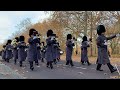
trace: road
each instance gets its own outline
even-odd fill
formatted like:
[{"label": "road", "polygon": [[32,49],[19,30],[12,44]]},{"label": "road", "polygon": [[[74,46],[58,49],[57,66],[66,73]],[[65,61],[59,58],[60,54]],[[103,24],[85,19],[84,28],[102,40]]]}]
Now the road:
[{"label": "road", "polygon": [[[78,62],[74,62],[75,67],[67,66],[66,67],[65,62],[66,61],[62,60],[55,65],[54,64],[54,69],[51,69],[46,67],[46,63],[44,63],[40,62],[39,66],[34,65],[35,67],[34,71],[31,71],[29,68],[29,64],[26,60],[23,64],[23,67],[19,67],[19,66],[18,62],[17,65],[14,65],[13,60],[10,60],[10,63],[5,62],[2,60],[0,60],[2,63],[9,67],[14,71],[18,73],[26,79],[116,79],[114,78],[119,79],[120,77],[120,76],[118,72],[110,73],[109,69],[108,69],[107,65],[103,65],[102,68],[105,71],[99,72],[101,71],[96,71],[96,64],[93,63],[93,64],[89,66],[87,65],[82,65]],[[119,71],[120,70],[120,66],[118,66]]]}]

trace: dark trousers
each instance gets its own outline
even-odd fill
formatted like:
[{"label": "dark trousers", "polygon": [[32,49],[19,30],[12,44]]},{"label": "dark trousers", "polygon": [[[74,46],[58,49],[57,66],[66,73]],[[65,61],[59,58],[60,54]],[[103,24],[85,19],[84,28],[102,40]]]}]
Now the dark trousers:
[{"label": "dark trousers", "polygon": [[6,60],[9,64],[9,59],[7,58],[6,59]]},{"label": "dark trousers", "polygon": [[35,64],[38,65],[39,65],[39,64],[38,60],[35,60]]},{"label": "dark trousers", "polygon": [[30,68],[34,67],[33,66],[33,61],[29,61],[30,65]]},{"label": "dark trousers", "polygon": [[15,65],[17,60],[15,59],[14,59],[14,60]]},{"label": "dark trousers", "polygon": [[67,62],[66,60],[66,65],[67,65],[71,64],[69,65],[74,66],[72,60],[68,60]]},{"label": "dark trousers", "polygon": [[[107,63],[107,65],[111,72],[112,70],[113,72],[114,67],[109,63]],[[97,66],[97,70],[100,70],[101,66],[102,66],[102,64],[98,64]]]},{"label": "dark trousers", "polygon": [[50,66],[52,70],[53,67],[52,62],[53,61],[48,61],[47,63],[47,67],[49,67]]},{"label": "dark trousers", "polygon": [[18,62],[20,63],[20,67],[22,67],[22,61]]},{"label": "dark trousers", "polygon": [[41,62],[44,62],[44,58],[43,59],[42,57]]},{"label": "dark trousers", "polygon": [[54,64],[58,63],[57,62],[56,59],[53,60]]}]

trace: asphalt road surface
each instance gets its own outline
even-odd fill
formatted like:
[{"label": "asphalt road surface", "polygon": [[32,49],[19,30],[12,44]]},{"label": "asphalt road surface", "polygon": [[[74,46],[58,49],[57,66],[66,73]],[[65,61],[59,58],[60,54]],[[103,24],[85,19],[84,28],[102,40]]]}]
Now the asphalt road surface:
[{"label": "asphalt road surface", "polygon": [[[101,71],[96,71],[96,64],[93,64],[89,66],[86,64],[87,65],[82,65],[78,62],[74,62],[75,67],[67,66],[65,65],[65,61],[63,60],[62,60],[55,65],[56,64],[53,64],[54,68],[52,69],[46,67],[46,63],[47,62],[43,63],[39,61],[39,66],[34,65],[34,69],[32,72],[29,68],[29,63],[27,61],[23,62],[23,67],[19,67],[19,63],[17,61],[17,65],[14,65],[14,64],[13,60],[10,60],[10,63],[8,63],[0,59],[0,62],[6,65],[6,66],[12,68],[10,69],[17,73],[18,73],[23,77],[25,78],[23,79],[119,79],[120,77],[119,73],[118,72],[110,73],[109,69],[108,69],[107,65],[103,65],[102,68],[105,71],[99,72]],[[118,70],[120,70],[120,66],[118,66]],[[24,78],[19,78],[21,79],[22,79]],[[18,79],[18,78],[14,78],[17,79]]]}]

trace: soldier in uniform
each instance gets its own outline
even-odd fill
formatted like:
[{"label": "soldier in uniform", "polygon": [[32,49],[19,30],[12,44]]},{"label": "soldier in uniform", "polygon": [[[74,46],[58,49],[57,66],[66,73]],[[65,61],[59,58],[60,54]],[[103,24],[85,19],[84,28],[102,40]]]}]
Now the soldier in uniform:
[{"label": "soldier in uniform", "polygon": [[11,44],[12,40],[8,40],[6,46],[5,51],[6,49],[6,57],[5,57],[7,62],[9,62],[9,61],[12,57],[12,48],[13,48]]},{"label": "soldier in uniform", "polygon": [[58,63],[60,60],[60,50],[61,52],[60,46],[58,41],[57,45],[58,43],[57,52],[56,50],[57,56],[57,58],[56,56]]},{"label": "soldier in uniform", "polygon": [[116,70],[111,64],[109,58],[107,44],[108,46],[107,41],[119,36],[120,36],[120,34],[117,34],[110,37],[106,37],[105,34],[106,30],[104,26],[105,25],[99,25],[97,28],[97,35],[98,33],[97,42],[98,53],[97,64],[98,64],[96,70],[100,71],[104,71],[101,69],[102,64],[105,65],[106,63],[109,68],[111,72],[112,73],[116,71]]},{"label": "soldier in uniform", "polygon": [[53,57],[53,61],[55,65],[57,62],[57,56],[58,44],[56,38],[57,38],[56,34],[52,34],[54,35],[51,37],[53,37],[55,42],[54,43],[52,48],[53,54],[54,52]]},{"label": "soldier in uniform", "polygon": [[6,57],[6,53],[5,49],[6,45],[3,45],[2,55],[2,59],[6,61],[5,55]]},{"label": "soldier in uniform", "polygon": [[89,66],[90,64],[88,58],[87,52],[88,54],[87,48],[90,47],[89,42],[90,41],[88,41],[86,36],[84,36],[83,39],[81,47],[81,64],[82,62],[83,66],[86,61]]},{"label": "soldier in uniform", "polygon": [[18,58],[20,66],[21,68],[22,66],[23,61],[25,61],[26,57],[26,51],[25,53],[26,43],[24,42],[25,38],[24,36],[20,36],[19,38],[19,42],[17,47],[18,49]]},{"label": "soldier in uniform", "polygon": [[41,58],[41,49],[40,44],[41,46],[40,39],[39,35],[40,36],[37,31],[38,40],[39,38],[39,43],[37,43],[37,60],[35,62],[36,65],[39,65],[39,61]]},{"label": "soldier in uniform", "polygon": [[28,42],[26,45],[25,52],[25,56],[27,60],[27,54],[29,46]]},{"label": "soldier in uniform", "polygon": [[72,35],[70,34],[67,35],[66,48],[66,65],[69,65],[69,62],[71,66],[74,66],[72,60],[72,58],[73,46],[75,46],[74,41],[72,39]]},{"label": "soldier in uniform", "polygon": [[14,63],[15,65],[18,58],[18,54],[17,45],[19,41],[19,38],[17,37],[16,36],[14,40],[12,40],[12,43],[11,43],[13,47],[13,57]]},{"label": "soldier in uniform", "polygon": [[53,48],[53,44],[55,44],[55,38],[52,30],[48,30],[47,32],[47,36],[46,43],[47,44],[45,57],[47,61],[47,67],[51,66],[49,67],[52,69],[53,68],[52,61],[53,63],[54,55],[53,57],[54,53]]},{"label": "soldier in uniform", "polygon": [[41,45],[42,45],[41,50],[41,62],[44,62],[46,49],[44,42],[42,42]]},{"label": "soldier in uniform", "polygon": [[40,41],[37,37],[36,34],[36,30],[34,29],[30,29],[29,34],[30,38],[28,40],[29,45],[27,54],[27,58],[30,64],[30,69],[33,70],[34,69],[33,62],[37,60],[37,43],[40,43]]}]

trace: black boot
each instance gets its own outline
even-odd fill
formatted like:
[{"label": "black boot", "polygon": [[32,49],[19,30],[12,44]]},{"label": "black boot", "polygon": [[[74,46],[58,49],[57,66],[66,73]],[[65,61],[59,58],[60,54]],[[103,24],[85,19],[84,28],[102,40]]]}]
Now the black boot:
[{"label": "black boot", "polygon": [[82,62],[81,60],[82,65],[85,65],[83,60]]},{"label": "black boot", "polygon": [[111,73],[115,72],[116,70],[117,72],[117,69],[113,69],[115,68],[109,63],[107,63],[108,68],[109,68]]},{"label": "black boot", "polygon": [[57,63],[56,60],[56,59],[53,60],[54,62],[55,65]]},{"label": "black boot", "polygon": [[5,61],[7,60],[5,59],[4,59]]},{"label": "black boot", "polygon": [[14,60],[14,64],[16,65],[16,60]]},{"label": "black boot", "polygon": [[96,63],[97,65],[98,63],[98,57]]},{"label": "black boot", "polygon": [[66,61],[66,65],[69,65],[69,61]]},{"label": "black boot", "polygon": [[101,69],[102,64],[98,64],[96,70],[100,71],[104,71]]},{"label": "black boot", "polygon": [[33,72],[34,67],[33,66],[33,61],[30,61],[30,68]]},{"label": "black boot", "polygon": [[47,62],[47,67],[49,67],[50,62]]},{"label": "black boot", "polygon": [[71,66],[75,66],[73,64],[73,61],[71,59],[70,62]]},{"label": "black boot", "polygon": [[6,60],[9,64],[9,59],[7,59]]},{"label": "black boot", "polygon": [[41,62],[44,62],[44,59],[42,58]]},{"label": "black boot", "polygon": [[50,68],[53,69],[53,66],[51,61],[50,64]]},{"label": "black boot", "polygon": [[22,61],[18,62],[20,63],[20,67],[22,67]]},{"label": "black boot", "polygon": [[114,70],[114,68],[110,63],[111,68],[113,68]]},{"label": "black boot", "polygon": [[57,58],[58,63],[60,60],[60,58]]},{"label": "black boot", "polygon": [[36,60],[35,63],[35,65],[39,65],[38,60]]},{"label": "black boot", "polygon": [[89,65],[91,65],[91,62],[90,64],[88,60],[87,63]]}]

